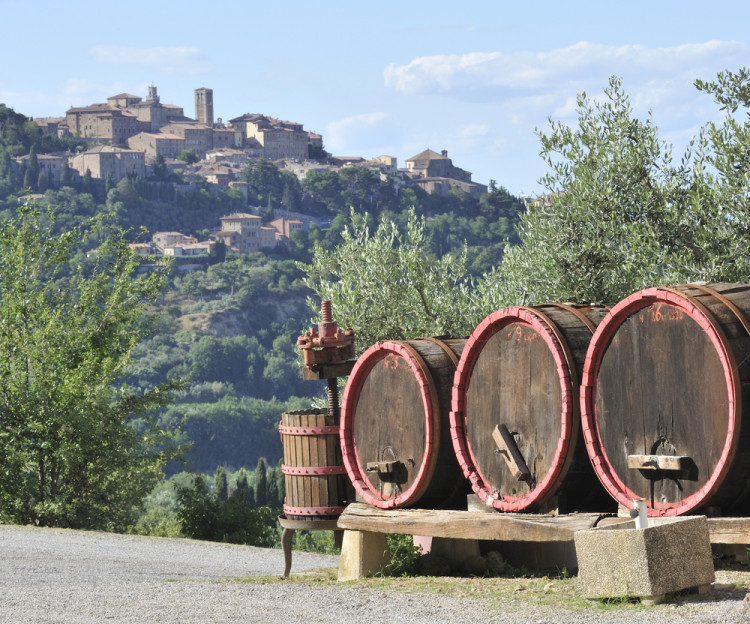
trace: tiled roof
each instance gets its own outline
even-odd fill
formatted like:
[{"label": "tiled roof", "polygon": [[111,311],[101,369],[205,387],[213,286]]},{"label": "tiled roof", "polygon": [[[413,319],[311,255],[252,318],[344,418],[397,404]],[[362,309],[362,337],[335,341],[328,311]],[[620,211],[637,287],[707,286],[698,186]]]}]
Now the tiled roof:
[{"label": "tiled roof", "polygon": [[428,149],[408,159],[407,158],[407,162],[411,161],[422,160],[429,160],[446,159],[447,157],[434,151],[430,149]]},{"label": "tiled roof", "polygon": [[253,219],[261,219],[261,217],[247,213],[233,213],[233,214],[220,218],[221,221],[228,220]]}]

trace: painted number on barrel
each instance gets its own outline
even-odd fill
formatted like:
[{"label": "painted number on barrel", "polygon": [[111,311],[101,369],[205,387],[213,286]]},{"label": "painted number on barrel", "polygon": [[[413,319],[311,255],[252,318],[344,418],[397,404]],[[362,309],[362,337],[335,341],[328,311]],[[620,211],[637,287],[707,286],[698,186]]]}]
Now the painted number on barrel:
[{"label": "painted number on barrel", "polygon": [[395,370],[402,370],[410,367],[409,366],[404,359],[395,355],[388,355],[384,360],[384,365],[386,369]]},{"label": "painted number on barrel", "polygon": [[653,304],[647,308],[639,312],[638,317],[641,323],[648,322],[657,323],[667,321],[678,321],[683,319],[685,314],[682,310],[660,302]]},{"label": "painted number on barrel", "polygon": [[515,325],[508,328],[506,335],[506,339],[510,341],[521,342],[527,342],[540,340],[541,336],[536,331],[531,328],[519,325]]}]

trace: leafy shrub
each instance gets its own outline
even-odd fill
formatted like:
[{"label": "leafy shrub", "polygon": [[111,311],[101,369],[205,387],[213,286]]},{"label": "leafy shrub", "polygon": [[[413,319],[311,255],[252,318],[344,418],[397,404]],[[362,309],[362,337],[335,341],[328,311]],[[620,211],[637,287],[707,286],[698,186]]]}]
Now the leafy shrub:
[{"label": "leafy shrub", "polygon": [[178,488],[179,509],[177,513],[182,531],[186,536],[198,539],[270,547],[276,545],[278,541],[275,513],[267,506],[250,508],[243,497],[231,496],[225,502],[211,494],[202,476],[196,475],[193,488],[184,487]]},{"label": "leafy shrub", "polygon": [[387,569],[388,574],[395,576],[407,576],[414,573],[417,560],[421,553],[420,548],[414,545],[413,536],[406,534],[390,534],[386,535],[391,561]]}]

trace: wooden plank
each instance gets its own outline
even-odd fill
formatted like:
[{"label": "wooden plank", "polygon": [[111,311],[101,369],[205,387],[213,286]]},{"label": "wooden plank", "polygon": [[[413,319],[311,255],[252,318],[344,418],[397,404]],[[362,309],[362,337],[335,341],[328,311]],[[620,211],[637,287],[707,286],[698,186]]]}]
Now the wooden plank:
[{"label": "wooden plank", "polygon": [[304,380],[313,380],[330,379],[340,377],[348,376],[357,360],[352,360],[342,363],[326,363],[313,365],[312,367],[303,367],[302,376]]},{"label": "wooden plank", "polygon": [[530,471],[513,437],[510,433],[505,425],[496,425],[492,433],[492,437],[500,452],[507,464],[514,478],[520,481],[527,481],[531,476]]},{"label": "wooden plank", "polygon": [[654,455],[627,455],[627,464],[629,469],[652,470],[658,470],[681,471],[687,469],[692,461],[690,457],[686,456]]},{"label": "wooden plank", "polygon": [[[489,514],[465,511],[408,509],[386,510],[359,503],[351,503],[338,520],[338,528],[343,529],[388,533],[412,534],[436,537],[532,542],[557,542],[572,541],[575,531],[593,528],[602,514],[575,514],[554,517],[529,514]],[[626,522],[630,518],[617,519]]]},{"label": "wooden plank", "polygon": [[[544,516],[532,514],[487,513],[464,511],[408,509],[386,510],[359,503],[349,504],[338,520],[337,528],[362,531],[419,535],[435,537],[527,542],[572,542],[576,531],[630,522],[630,518],[611,516],[593,513],[585,513],[554,516]],[[750,518],[708,518],[711,544],[750,544]]]},{"label": "wooden plank", "polygon": [[723,518],[708,518],[709,532],[712,543],[725,544],[750,544],[750,518],[745,517],[739,518],[721,517]]}]

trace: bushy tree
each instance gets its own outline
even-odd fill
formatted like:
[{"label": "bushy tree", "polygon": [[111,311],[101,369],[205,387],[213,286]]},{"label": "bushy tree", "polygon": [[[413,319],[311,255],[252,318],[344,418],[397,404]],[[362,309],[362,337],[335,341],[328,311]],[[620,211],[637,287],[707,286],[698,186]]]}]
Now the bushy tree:
[{"label": "bushy tree", "polygon": [[[164,285],[165,274],[159,271],[136,277],[137,259],[128,247],[122,232],[109,229],[101,219],[55,234],[54,214],[41,212],[31,205],[0,226],[0,487],[0,522],[70,527],[116,529],[124,526],[132,509],[163,475],[162,468],[171,455],[169,433],[158,428],[150,412],[168,402],[175,384],[169,382],[139,396],[126,387],[116,385],[136,343],[150,332],[150,322],[144,311]],[[78,244],[94,235],[102,240],[97,258],[87,269],[69,266]]]},{"label": "bushy tree", "polygon": [[185,162],[191,164],[198,162],[200,158],[193,149],[184,149],[178,154],[177,159]]},{"label": "bushy tree", "polygon": [[198,474],[194,480],[193,487],[178,487],[179,508],[177,513],[182,531],[185,535],[197,539],[254,545],[267,547],[272,546],[277,542],[275,527],[277,522],[273,511],[267,507],[250,508],[243,499],[236,497],[223,500],[211,494],[203,478]]}]

